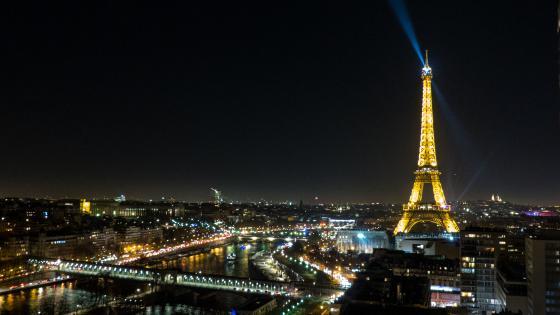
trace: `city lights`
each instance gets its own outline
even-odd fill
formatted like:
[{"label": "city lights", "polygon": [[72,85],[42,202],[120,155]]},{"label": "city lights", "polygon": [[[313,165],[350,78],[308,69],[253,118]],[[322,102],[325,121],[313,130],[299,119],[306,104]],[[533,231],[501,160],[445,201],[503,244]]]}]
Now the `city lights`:
[{"label": "city lights", "polygon": [[295,4],[262,1],[258,3],[189,1],[167,2],[75,1],[70,5],[9,1],[4,8],[2,119],[0,193],[0,314],[196,314],[309,315],[422,314],[429,315],[560,314],[560,194],[559,177],[560,0],[471,2],[390,0],[316,5],[303,0]]}]

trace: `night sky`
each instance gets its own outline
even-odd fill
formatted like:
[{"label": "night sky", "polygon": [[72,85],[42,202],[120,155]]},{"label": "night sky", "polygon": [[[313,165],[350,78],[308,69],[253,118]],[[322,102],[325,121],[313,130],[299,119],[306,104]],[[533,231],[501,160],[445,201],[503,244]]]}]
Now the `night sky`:
[{"label": "night sky", "polygon": [[[194,1],[160,2],[75,1],[62,4],[35,3],[3,8],[1,53],[0,196],[112,197],[122,193],[131,198],[147,199],[171,196],[181,200],[201,201],[210,200],[210,187],[220,188],[228,199],[251,201],[263,199],[312,202],[316,195],[319,202],[407,201],[412,184],[418,149],[421,98],[420,61],[387,1],[368,1],[367,6],[320,2],[291,4],[266,1],[250,4],[209,2],[207,6],[195,6]],[[508,200],[521,203],[560,204],[560,126],[559,121],[556,1],[420,1],[406,2],[421,49],[430,49],[430,64],[434,72],[436,141],[443,184],[448,200],[488,199],[493,192]]]}]

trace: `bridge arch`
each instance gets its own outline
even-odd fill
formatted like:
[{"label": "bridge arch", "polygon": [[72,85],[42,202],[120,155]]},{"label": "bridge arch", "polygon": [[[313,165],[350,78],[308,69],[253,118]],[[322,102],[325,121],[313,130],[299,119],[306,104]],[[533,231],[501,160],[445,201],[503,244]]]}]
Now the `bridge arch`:
[{"label": "bridge arch", "polygon": [[427,232],[431,230],[427,228],[427,231],[418,230],[419,225],[424,225],[428,223],[429,224],[435,227],[437,228],[435,229],[440,229],[445,231],[446,227],[443,225],[441,221],[432,219],[417,219],[419,220],[414,220],[410,221],[407,231],[408,232]]}]

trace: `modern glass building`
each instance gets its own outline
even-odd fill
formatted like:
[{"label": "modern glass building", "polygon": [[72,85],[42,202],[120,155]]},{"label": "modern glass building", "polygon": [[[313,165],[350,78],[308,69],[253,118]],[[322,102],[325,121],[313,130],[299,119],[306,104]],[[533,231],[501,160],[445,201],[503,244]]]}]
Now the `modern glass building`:
[{"label": "modern glass building", "polygon": [[390,242],[386,231],[353,230],[338,230],[336,238],[336,242],[337,250],[342,253],[350,252],[363,253],[372,253],[374,248],[390,248]]}]

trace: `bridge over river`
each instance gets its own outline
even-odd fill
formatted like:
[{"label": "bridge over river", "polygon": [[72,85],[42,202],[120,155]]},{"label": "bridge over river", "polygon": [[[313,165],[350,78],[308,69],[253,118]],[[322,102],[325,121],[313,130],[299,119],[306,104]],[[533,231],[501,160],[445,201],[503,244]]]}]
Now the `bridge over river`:
[{"label": "bridge over river", "polygon": [[338,295],[345,291],[337,287],[311,287],[305,284],[296,282],[287,282],[255,280],[237,277],[213,275],[205,275],[193,273],[180,273],[175,271],[116,265],[100,264],[89,262],[33,258],[28,260],[30,264],[63,273],[73,275],[93,276],[129,280],[149,282],[162,285],[174,285],[217,290],[222,290],[273,295],[298,296],[310,294],[315,295]]}]

